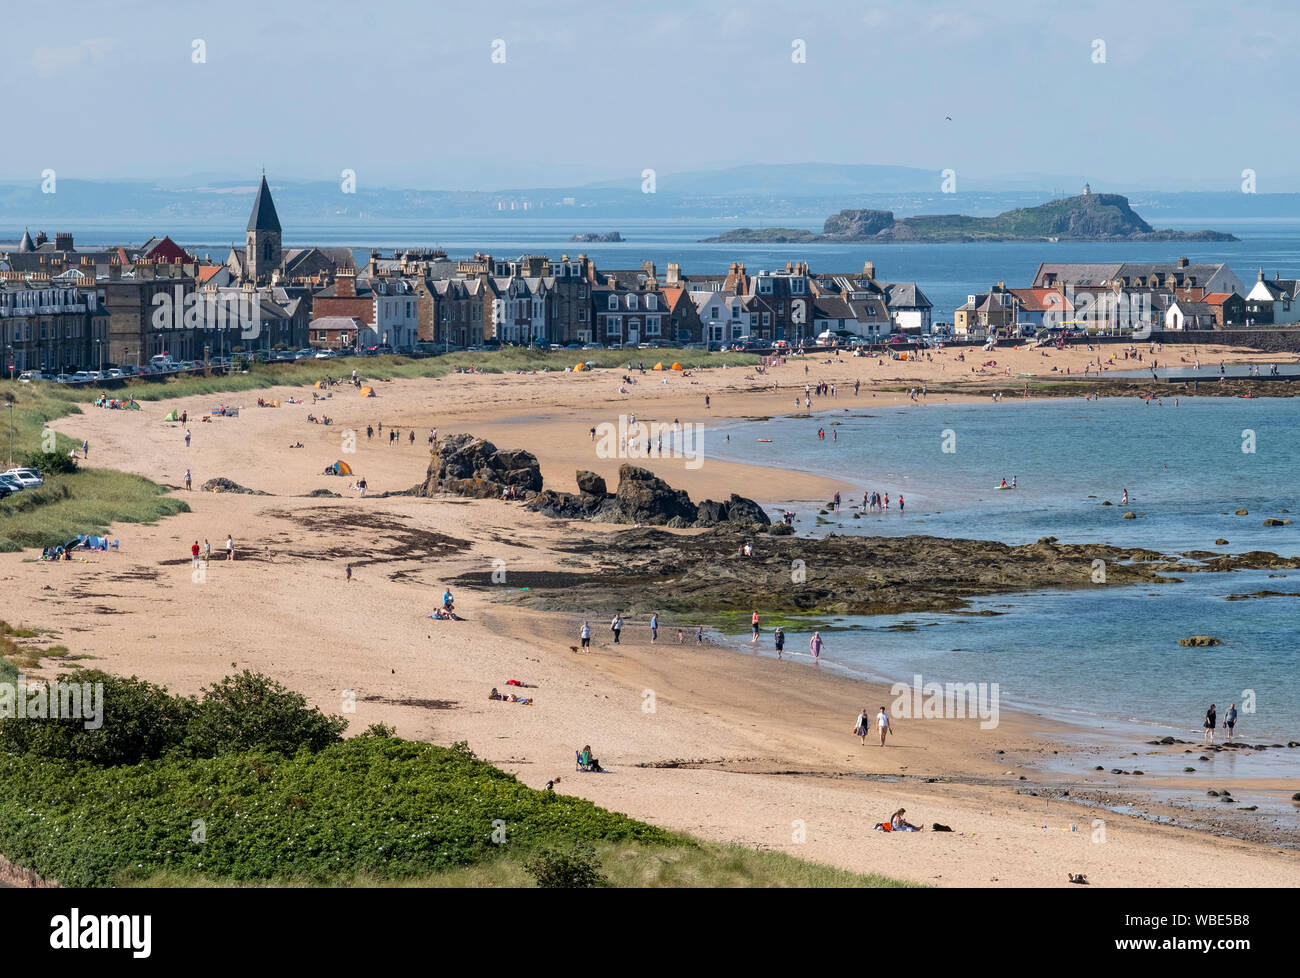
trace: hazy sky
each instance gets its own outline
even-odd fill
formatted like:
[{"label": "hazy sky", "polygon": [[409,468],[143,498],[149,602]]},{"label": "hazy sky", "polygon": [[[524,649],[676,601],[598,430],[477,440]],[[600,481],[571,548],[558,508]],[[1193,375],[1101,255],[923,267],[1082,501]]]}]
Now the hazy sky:
[{"label": "hazy sky", "polygon": [[[1257,171],[1259,192],[1300,191],[1300,131],[1286,123],[1300,72],[1290,3],[998,0],[994,3],[655,0],[647,3],[405,0],[345,4],[232,0],[222,4],[70,1],[58,5],[16,4],[4,11],[0,84],[17,97],[0,136],[0,179],[38,181],[41,170],[54,167],[60,178],[245,176],[265,166],[275,178],[337,179],[345,167],[373,185],[466,189],[572,185],[624,176],[634,186],[643,167],[666,173],[747,163],[833,162],[911,165],[978,178],[1031,173],[1083,173],[1107,187],[1239,190],[1245,167]],[[806,63],[792,62],[794,40],[806,43]],[[206,63],[192,61],[196,38],[206,45]],[[496,39],[504,40],[505,63],[491,60]],[[1105,63],[1094,62],[1095,41],[1105,42]]]}]

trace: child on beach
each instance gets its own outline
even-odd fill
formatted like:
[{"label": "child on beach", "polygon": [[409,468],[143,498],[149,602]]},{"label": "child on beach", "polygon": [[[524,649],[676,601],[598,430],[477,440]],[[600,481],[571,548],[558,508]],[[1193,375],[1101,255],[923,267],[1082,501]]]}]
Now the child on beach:
[{"label": "child on beach", "polygon": [[759,627],[759,616],[757,610],[752,613],[751,625],[752,630],[751,644],[757,644],[759,637],[760,630]]},{"label": "child on beach", "polygon": [[775,648],[779,659],[781,659],[785,640],[785,636],[782,628],[778,626],[774,632],[774,638]]},{"label": "child on beach", "polygon": [[697,627],[696,644],[701,646],[703,643],[703,630],[702,626]]}]

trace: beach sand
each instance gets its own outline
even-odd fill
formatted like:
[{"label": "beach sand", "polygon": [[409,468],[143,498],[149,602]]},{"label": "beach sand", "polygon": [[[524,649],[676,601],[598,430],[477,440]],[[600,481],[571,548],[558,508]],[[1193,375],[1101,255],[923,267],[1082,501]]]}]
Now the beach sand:
[{"label": "beach sand", "polygon": [[[344,713],[354,734],[382,721],[406,738],[463,742],[536,788],[559,776],[558,789],[668,828],[938,885],[1055,886],[1076,872],[1103,886],[1295,886],[1300,858],[1293,852],[1102,811],[1059,797],[1075,783],[1034,763],[1068,750],[1071,731],[1041,716],[1003,714],[996,730],[982,730],[977,720],[900,721],[887,748],[849,733],[858,710],[891,702],[887,689],[807,664],[694,645],[692,623],[661,619],[660,641],[652,646],[644,619],[629,620],[622,646],[611,645],[607,619],[592,620],[594,651],[574,654],[584,609],[549,615],[509,604],[511,573],[569,567],[576,558],[556,546],[575,536],[596,539],[618,527],[550,520],[509,502],[406,497],[362,498],[322,470],[337,458],[348,460],[374,493],[410,488],[426,477],[429,429],[470,432],[537,453],[548,488],[572,489],[575,469],[591,468],[615,483],[618,460],[596,460],[588,429],[623,414],[685,423],[786,413],[806,380],[836,383],[839,396],[813,400],[815,408],[906,402],[906,394],[879,388],[954,380],[960,370],[947,354],[941,363],[860,360],[791,362],[760,377],[738,368],[644,377],[623,396],[615,369],[580,375],[464,375],[376,384],[375,400],[340,387],[323,403],[258,409],[256,391],[146,404],[140,413],[88,409],[53,426],[91,442],[90,464],[136,472],[177,488],[190,467],[196,492],[176,491],[193,509],[154,526],[115,525],[121,552],[88,555],[86,563],[40,564],[21,554],[0,554],[0,575],[13,623],[52,628],[82,664],[149,679],[187,694],[244,667],[267,673],[329,712]],[[738,492],[761,500],[825,499],[839,486],[814,474],[708,461],[696,470],[675,459],[641,462],[697,499]],[[457,590],[458,623],[428,619],[448,580],[503,569],[502,592]],[[227,532],[235,538],[236,561],[216,560],[196,576],[188,552],[194,539],[222,550]],[[532,707],[487,700],[510,678],[528,682]],[[871,829],[901,806],[926,832],[895,834]],[[219,475],[269,495],[199,493],[197,486]],[[571,757],[588,743],[610,773],[575,773]],[[182,426],[159,420],[174,406],[189,411],[193,443],[187,450]],[[199,421],[218,402],[243,406],[239,417]],[[1052,351],[1054,363],[1083,363],[1086,353]],[[276,387],[261,395],[283,402],[303,389]],[[305,422],[308,411],[336,419],[329,427]],[[304,498],[316,488],[340,492],[343,498]],[[384,434],[367,441],[364,426],[383,422]],[[386,441],[393,424],[403,432],[400,446]],[[350,453],[348,430],[361,432]]]}]

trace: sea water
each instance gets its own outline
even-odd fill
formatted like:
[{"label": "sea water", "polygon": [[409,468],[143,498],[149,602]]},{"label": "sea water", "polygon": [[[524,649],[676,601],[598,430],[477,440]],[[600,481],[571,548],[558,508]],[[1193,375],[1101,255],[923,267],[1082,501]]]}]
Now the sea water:
[{"label": "sea water", "polygon": [[[1052,535],[1062,543],[1103,543],[1145,547],[1175,556],[1186,551],[1300,553],[1300,491],[1296,488],[1300,450],[1300,399],[1165,398],[1163,406],[1127,399],[911,405],[878,409],[850,392],[815,400],[816,415],[727,424],[729,454],[718,451],[717,435],[707,453],[821,474],[844,482],[839,515],[796,503],[799,533],[922,534],[1027,543]],[[1300,570],[1178,574],[1182,582],[1042,591],[974,599],[969,610],[996,612],[986,616],[937,613],[836,618],[824,656],[854,672],[894,681],[1000,682],[1004,701],[1076,718],[1135,722],[1199,739],[1199,724],[1209,704],[1254,703],[1254,714],[1242,714],[1238,736],[1259,743],[1300,739]],[[891,510],[854,519],[849,509],[867,487],[890,495]],[[772,470],[769,484],[749,486],[750,495],[781,499],[781,471]],[[1204,649],[1178,646],[1180,637],[1213,634],[1225,644]],[[1229,596],[1269,590],[1283,595],[1230,600]],[[1288,518],[1296,524],[1264,528],[1265,517]],[[787,647],[802,650],[807,637],[792,633]],[[1015,476],[1017,489],[1003,492],[993,487]],[[906,500],[905,516],[896,509],[900,491]]]}]

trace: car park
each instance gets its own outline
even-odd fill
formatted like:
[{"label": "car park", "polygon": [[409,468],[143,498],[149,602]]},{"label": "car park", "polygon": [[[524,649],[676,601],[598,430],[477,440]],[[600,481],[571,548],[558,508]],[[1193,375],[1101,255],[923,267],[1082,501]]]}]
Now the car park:
[{"label": "car park", "polygon": [[19,480],[15,477],[6,473],[0,473],[0,488],[7,490],[6,494],[12,494],[24,491],[27,487]]},{"label": "car park", "polygon": [[1,474],[16,480],[21,484],[23,488],[33,488],[44,484],[44,479],[36,469],[20,467],[11,469]]}]

